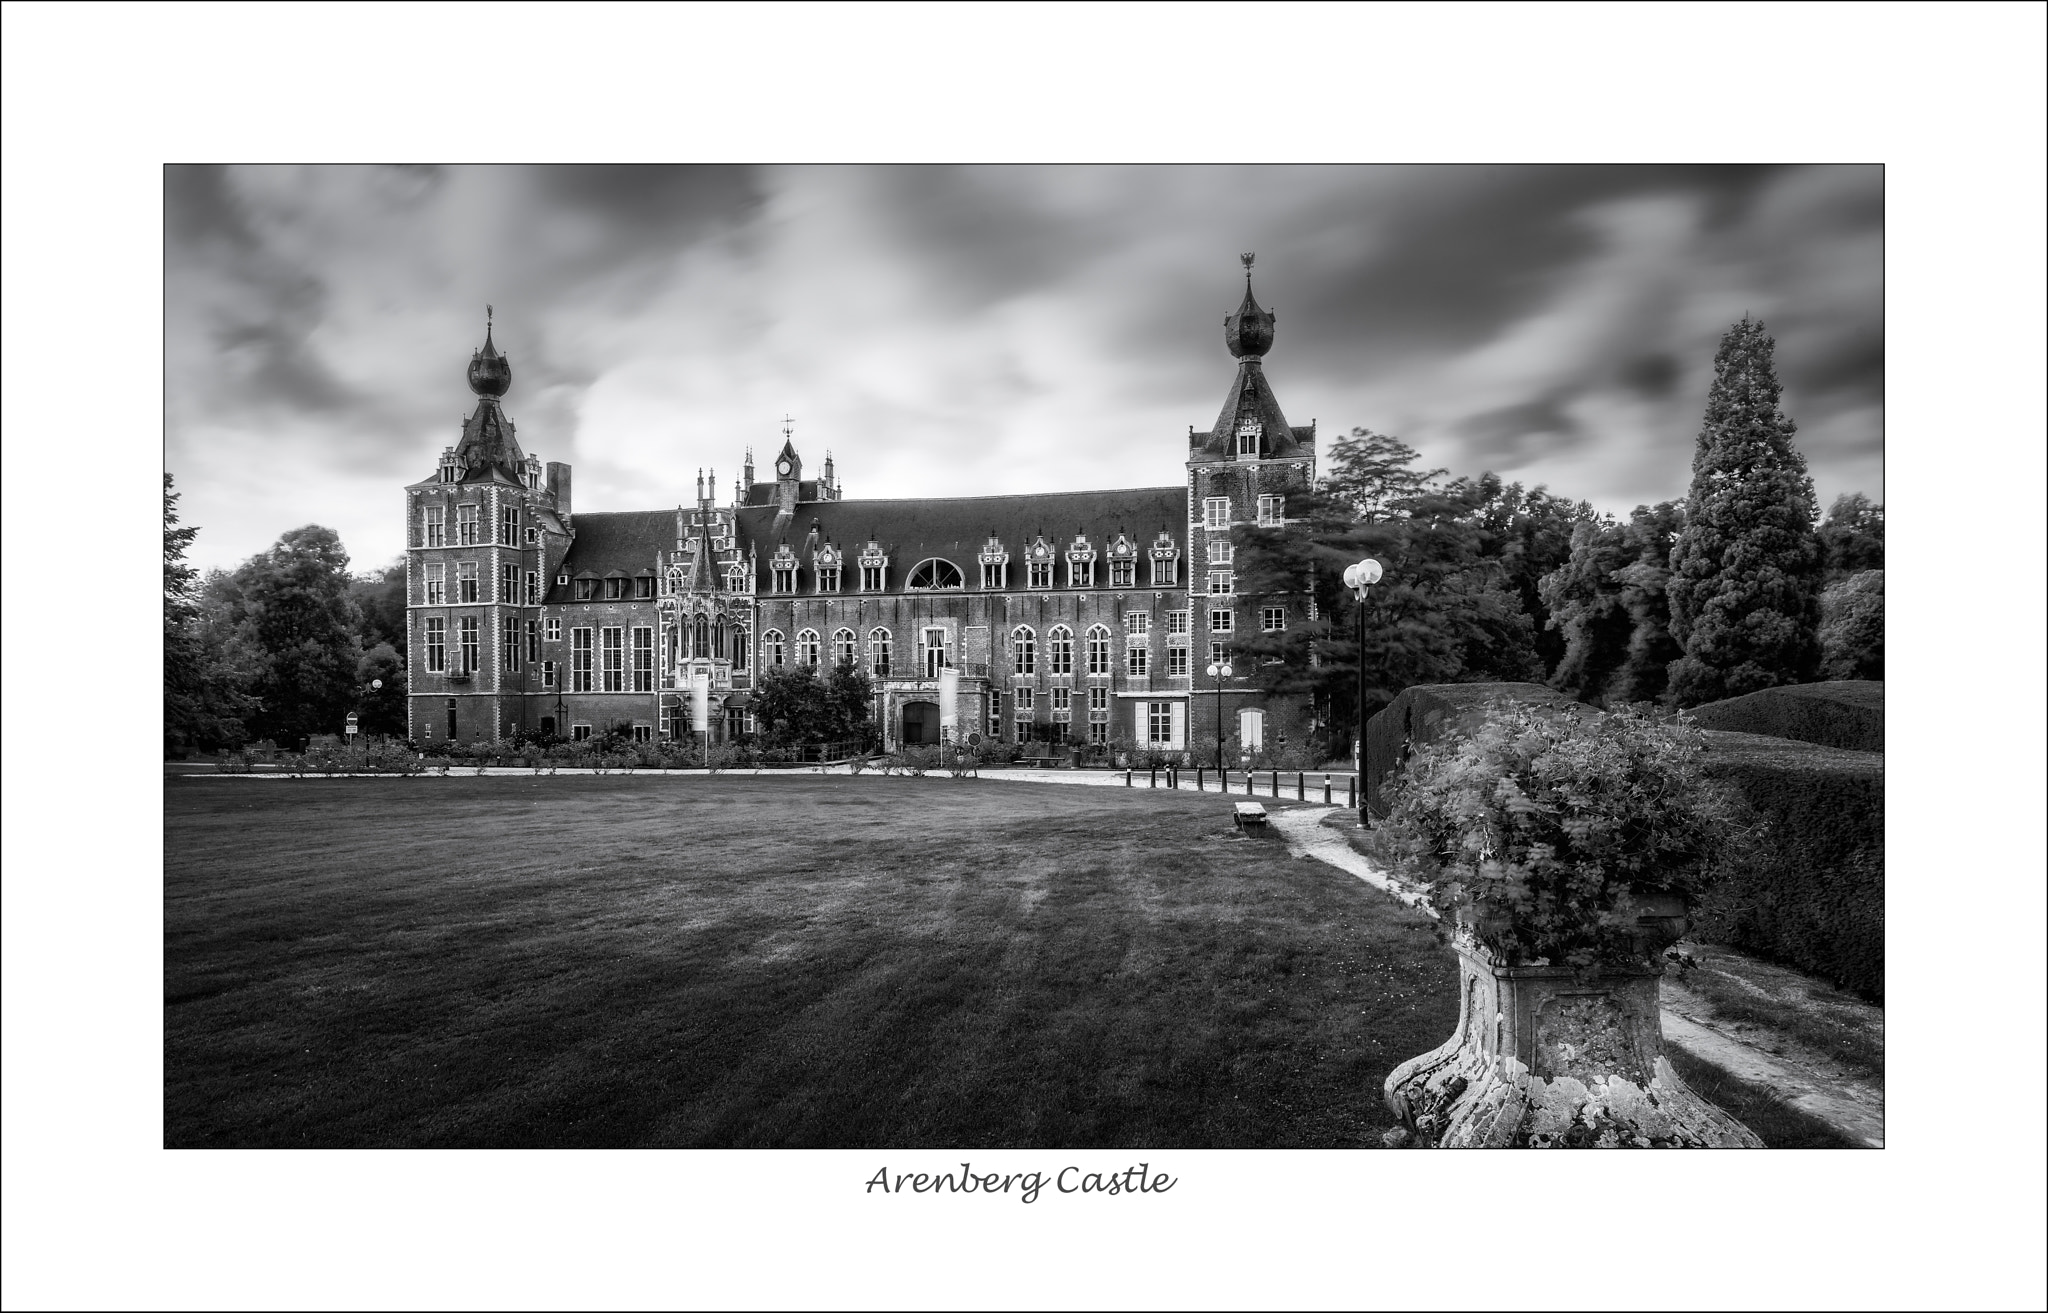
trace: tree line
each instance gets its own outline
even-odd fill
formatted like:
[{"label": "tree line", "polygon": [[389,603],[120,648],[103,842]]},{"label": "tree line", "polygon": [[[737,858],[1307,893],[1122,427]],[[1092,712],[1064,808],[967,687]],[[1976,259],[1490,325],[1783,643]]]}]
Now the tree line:
[{"label": "tree line", "polygon": [[[1333,751],[1341,751],[1363,714],[1370,716],[1412,684],[1505,681],[1542,682],[1596,706],[1649,702],[1684,708],[1777,685],[1828,679],[1883,679],[1883,508],[1861,493],[1844,494],[1820,517],[1805,462],[1791,442],[1797,427],[1781,410],[1773,342],[1761,323],[1746,318],[1723,335],[1685,498],[1635,508],[1626,520],[1487,472],[1473,478],[1420,467],[1419,453],[1396,438],[1360,427],[1330,445],[1319,487],[1288,502],[1289,527],[1238,529],[1241,592],[1309,592],[1318,618],[1309,625],[1239,639],[1260,687],[1313,696]],[[1381,561],[1385,575],[1367,594],[1362,641],[1358,640],[1358,603],[1340,579],[1344,568],[1366,556]]]}]

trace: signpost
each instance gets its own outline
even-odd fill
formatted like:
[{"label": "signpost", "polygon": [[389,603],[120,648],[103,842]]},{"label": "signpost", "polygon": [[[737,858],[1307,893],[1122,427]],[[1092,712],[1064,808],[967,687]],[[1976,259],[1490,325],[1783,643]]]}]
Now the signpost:
[{"label": "signpost", "polygon": [[692,682],[692,727],[700,736],[701,751],[700,762],[708,768],[708,741],[710,674],[707,669],[698,669]]},{"label": "signpost", "polygon": [[347,715],[345,721],[345,734],[351,747],[355,737],[359,731],[359,718],[356,712],[351,711]]}]

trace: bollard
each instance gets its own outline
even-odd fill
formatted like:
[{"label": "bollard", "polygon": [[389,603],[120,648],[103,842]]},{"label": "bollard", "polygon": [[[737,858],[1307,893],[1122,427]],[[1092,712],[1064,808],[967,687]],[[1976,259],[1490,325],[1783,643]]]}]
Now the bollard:
[{"label": "bollard", "polygon": [[1205,787],[1204,776],[1205,767],[1197,765],[1197,791],[1204,791]]},{"label": "bollard", "polygon": [[1347,806],[1355,809],[1357,804],[1356,793],[1357,778],[1353,776],[1347,780]]},{"label": "bollard", "polygon": [[1158,789],[1158,767],[1155,765],[1150,768],[1150,779],[1149,788]]},{"label": "bollard", "polygon": [[1245,778],[1246,794],[1248,797],[1253,795],[1254,783],[1254,773],[1248,769]]},{"label": "bollard", "polygon": [[1326,805],[1331,803],[1332,780],[1329,774],[1325,773],[1322,782],[1322,802]]},{"label": "bollard", "polygon": [[1297,772],[1297,801],[1305,801],[1305,775],[1301,772]]},{"label": "bollard", "polygon": [[1126,768],[1125,775],[1125,787],[1132,787],[1132,771]]}]

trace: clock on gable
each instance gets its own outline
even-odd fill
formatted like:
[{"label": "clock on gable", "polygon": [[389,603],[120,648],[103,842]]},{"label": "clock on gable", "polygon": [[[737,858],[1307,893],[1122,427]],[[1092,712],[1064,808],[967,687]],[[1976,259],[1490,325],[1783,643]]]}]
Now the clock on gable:
[{"label": "clock on gable", "polygon": [[789,476],[792,470],[792,464],[786,459],[780,459],[777,463],[776,468],[779,475],[785,478]]}]

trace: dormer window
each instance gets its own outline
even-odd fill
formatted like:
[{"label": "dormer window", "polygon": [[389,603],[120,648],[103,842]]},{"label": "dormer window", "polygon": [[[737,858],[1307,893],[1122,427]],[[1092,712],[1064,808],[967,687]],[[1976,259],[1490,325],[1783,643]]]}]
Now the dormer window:
[{"label": "dormer window", "polygon": [[1077,535],[1066,553],[1069,566],[1069,588],[1089,588],[1094,586],[1094,567],[1096,552],[1083,535]]},{"label": "dormer window", "polygon": [[729,566],[726,572],[727,590],[736,593],[744,591],[746,577],[744,567],[736,562]]},{"label": "dormer window", "polygon": [[628,595],[630,581],[622,575],[615,575],[605,578],[605,594],[606,600],[624,600]]},{"label": "dormer window", "polygon": [[795,566],[777,566],[773,567],[773,592],[780,594],[790,594],[795,592]]},{"label": "dormer window", "polygon": [[913,591],[952,590],[964,588],[964,579],[958,567],[951,562],[940,558],[930,558],[913,567],[906,587]]},{"label": "dormer window", "polygon": [[655,578],[649,574],[637,577],[633,580],[634,590],[633,595],[636,600],[651,600],[655,595]]},{"label": "dormer window", "polygon": [[1163,530],[1155,540],[1150,552],[1152,564],[1152,587],[1172,587],[1177,585],[1177,552],[1172,537]]},{"label": "dormer window", "polygon": [[992,534],[978,556],[981,567],[981,587],[985,590],[995,591],[1004,589],[1007,585],[1007,572],[1008,554],[996,535]]},{"label": "dormer window", "polygon": [[574,589],[574,597],[576,601],[591,601],[596,599],[599,581],[595,577],[576,578]]},{"label": "dormer window", "polygon": [[859,557],[861,576],[861,588],[863,592],[880,592],[885,590],[888,559],[882,552],[877,542],[871,539]]},{"label": "dormer window", "polygon": [[670,568],[667,574],[667,592],[671,595],[677,595],[683,591],[684,581],[684,572],[680,567]]},{"label": "dormer window", "polygon": [[1239,422],[1235,431],[1237,450],[1237,454],[1241,457],[1257,458],[1260,454],[1263,426],[1258,420],[1246,419]]},{"label": "dormer window", "polygon": [[838,550],[827,544],[814,554],[814,567],[816,575],[816,591],[820,593],[836,593],[840,592],[841,556]]}]

